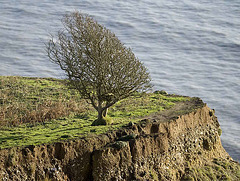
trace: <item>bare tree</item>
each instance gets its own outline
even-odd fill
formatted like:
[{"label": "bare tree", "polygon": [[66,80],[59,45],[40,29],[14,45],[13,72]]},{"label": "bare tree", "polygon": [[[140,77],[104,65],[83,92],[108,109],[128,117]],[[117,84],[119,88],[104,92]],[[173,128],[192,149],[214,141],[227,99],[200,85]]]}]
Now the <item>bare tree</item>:
[{"label": "bare tree", "polygon": [[144,65],[134,55],[130,48],[126,48],[114,34],[103,26],[99,24],[92,18],[88,15],[84,15],[78,12],[74,12],[64,17],[62,21],[64,26],[64,30],[58,32],[57,39],[51,38],[47,45],[47,50],[50,60],[57,64],[65,71],[71,85],[79,91],[82,97],[89,100],[92,105],[98,112],[98,117],[97,121],[106,124],[103,120],[107,113],[107,109],[118,101],[130,96],[137,91],[146,91],[150,86],[150,78],[149,73]]}]

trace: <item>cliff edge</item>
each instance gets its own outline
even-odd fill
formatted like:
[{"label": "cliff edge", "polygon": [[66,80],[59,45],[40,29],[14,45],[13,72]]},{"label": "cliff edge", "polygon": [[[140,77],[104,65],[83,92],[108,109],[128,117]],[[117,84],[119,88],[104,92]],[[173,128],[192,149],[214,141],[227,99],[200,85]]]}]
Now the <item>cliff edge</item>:
[{"label": "cliff edge", "polygon": [[212,110],[197,97],[188,101],[178,103],[168,110],[153,114],[146,117],[137,123],[130,122],[128,125],[117,130],[108,132],[101,135],[90,134],[84,138],[34,146],[9,148],[0,150],[0,178],[3,180],[70,180],[74,181],[81,180],[240,180],[240,168],[239,163],[235,162],[222,147],[220,139],[221,130],[213,109]]}]

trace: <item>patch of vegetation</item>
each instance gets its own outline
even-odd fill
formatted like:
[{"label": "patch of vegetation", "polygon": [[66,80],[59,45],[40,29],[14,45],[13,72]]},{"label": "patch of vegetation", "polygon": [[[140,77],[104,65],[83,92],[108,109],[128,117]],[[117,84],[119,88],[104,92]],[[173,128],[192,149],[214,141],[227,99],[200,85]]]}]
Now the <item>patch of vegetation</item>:
[{"label": "patch of vegetation", "polygon": [[90,134],[102,134],[112,130],[118,129],[130,123],[137,123],[142,118],[153,113],[159,112],[172,107],[178,102],[189,100],[189,97],[185,97],[159,94],[155,93],[143,94],[137,93],[134,95],[117,103],[109,109],[109,116],[113,122],[113,124],[104,126],[90,126],[97,116],[97,112],[74,90],[66,87],[64,80],[51,79],[47,78],[5,77],[7,76],[0,76],[0,126],[0,148],[7,148],[16,146],[39,145],[37,144],[49,143],[58,141],[85,137]]},{"label": "patch of vegetation", "polygon": [[158,181],[158,179],[159,181],[158,176],[155,170],[151,167],[150,172],[150,177],[151,177],[153,181]]},{"label": "patch of vegetation", "polygon": [[192,168],[183,176],[182,180],[196,180],[194,181],[200,180],[205,181],[210,180],[208,181],[215,180],[223,180],[227,181],[234,180],[240,180],[240,176],[239,174],[240,170],[240,166],[239,163],[234,162],[234,161],[222,159],[221,158],[219,159],[214,159],[213,162],[210,163],[205,165],[205,166],[198,168]]},{"label": "patch of vegetation", "polygon": [[222,134],[222,129],[220,127],[218,130],[218,135],[221,136]]}]

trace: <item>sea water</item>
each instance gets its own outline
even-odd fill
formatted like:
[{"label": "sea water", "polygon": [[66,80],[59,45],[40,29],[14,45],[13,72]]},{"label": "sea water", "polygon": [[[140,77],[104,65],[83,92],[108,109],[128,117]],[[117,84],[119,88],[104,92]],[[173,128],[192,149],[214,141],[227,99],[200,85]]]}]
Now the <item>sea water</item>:
[{"label": "sea water", "polygon": [[223,0],[214,1],[204,0],[193,1],[189,0],[158,0],[130,0],[126,1],[120,0],[51,0],[0,0],[0,75],[11,75],[64,78],[64,73],[60,71],[58,66],[51,63],[46,55],[45,46],[49,38],[49,34],[54,34],[63,27],[61,21],[64,14],[77,10],[91,15],[99,22],[114,32],[127,47],[131,47],[136,56],[146,65],[151,74],[155,90],[165,90],[170,93],[200,97],[215,111],[223,131],[221,138],[224,147],[234,159],[240,160],[240,37],[240,0],[234,0],[229,1]]}]

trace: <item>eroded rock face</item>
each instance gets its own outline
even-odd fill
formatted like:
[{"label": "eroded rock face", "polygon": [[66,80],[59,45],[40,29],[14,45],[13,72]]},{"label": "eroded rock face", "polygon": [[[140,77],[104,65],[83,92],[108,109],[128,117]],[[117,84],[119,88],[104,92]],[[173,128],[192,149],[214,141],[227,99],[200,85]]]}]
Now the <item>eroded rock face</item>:
[{"label": "eroded rock face", "polygon": [[[151,118],[146,119],[137,124],[131,124],[127,127],[117,131],[98,136],[94,136],[82,139],[48,145],[32,146],[25,148],[16,148],[0,150],[0,178],[3,180],[43,180],[47,178],[53,180],[118,180],[194,180],[196,177],[204,179],[206,175],[211,179],[209,175],[205,174],[201,175],[205,171],[201,168],[208,170],[207,164],[216,175],[218,168],[223,171],[220,174],[224,172],[227,176],[237,180],[240,176],[238,163],[233,162],[222,146],[219,135],[219,124],[212,110],[205,105],[203,105],[192,112],[175,117],[170,120],[154,120]],[[225,177],[220,175],[217,179],[224,179]],[[229,163],[229,168],[224,164]]]},{"label": "eroded rock face", "polygon": [[212,111],[206,106],[196,111],[182,116],[175,120],[164,122],[151,122],[143,123],[135,127],[135,131],[134,133],[138,135],[135,139],[129,140],[126,146],[119,150],[110,147],[106,147],[93,154],[94,161],[93,170],[93,176],[94,180],[151,180],[155,179],[164,180],[181,180],[181,179],[188,168],[194,166],[201,167],[208,161],[214,158],[228,158],[229,156],[222,147],[218,133],[219,125],[215,116],[208,113]]}]

